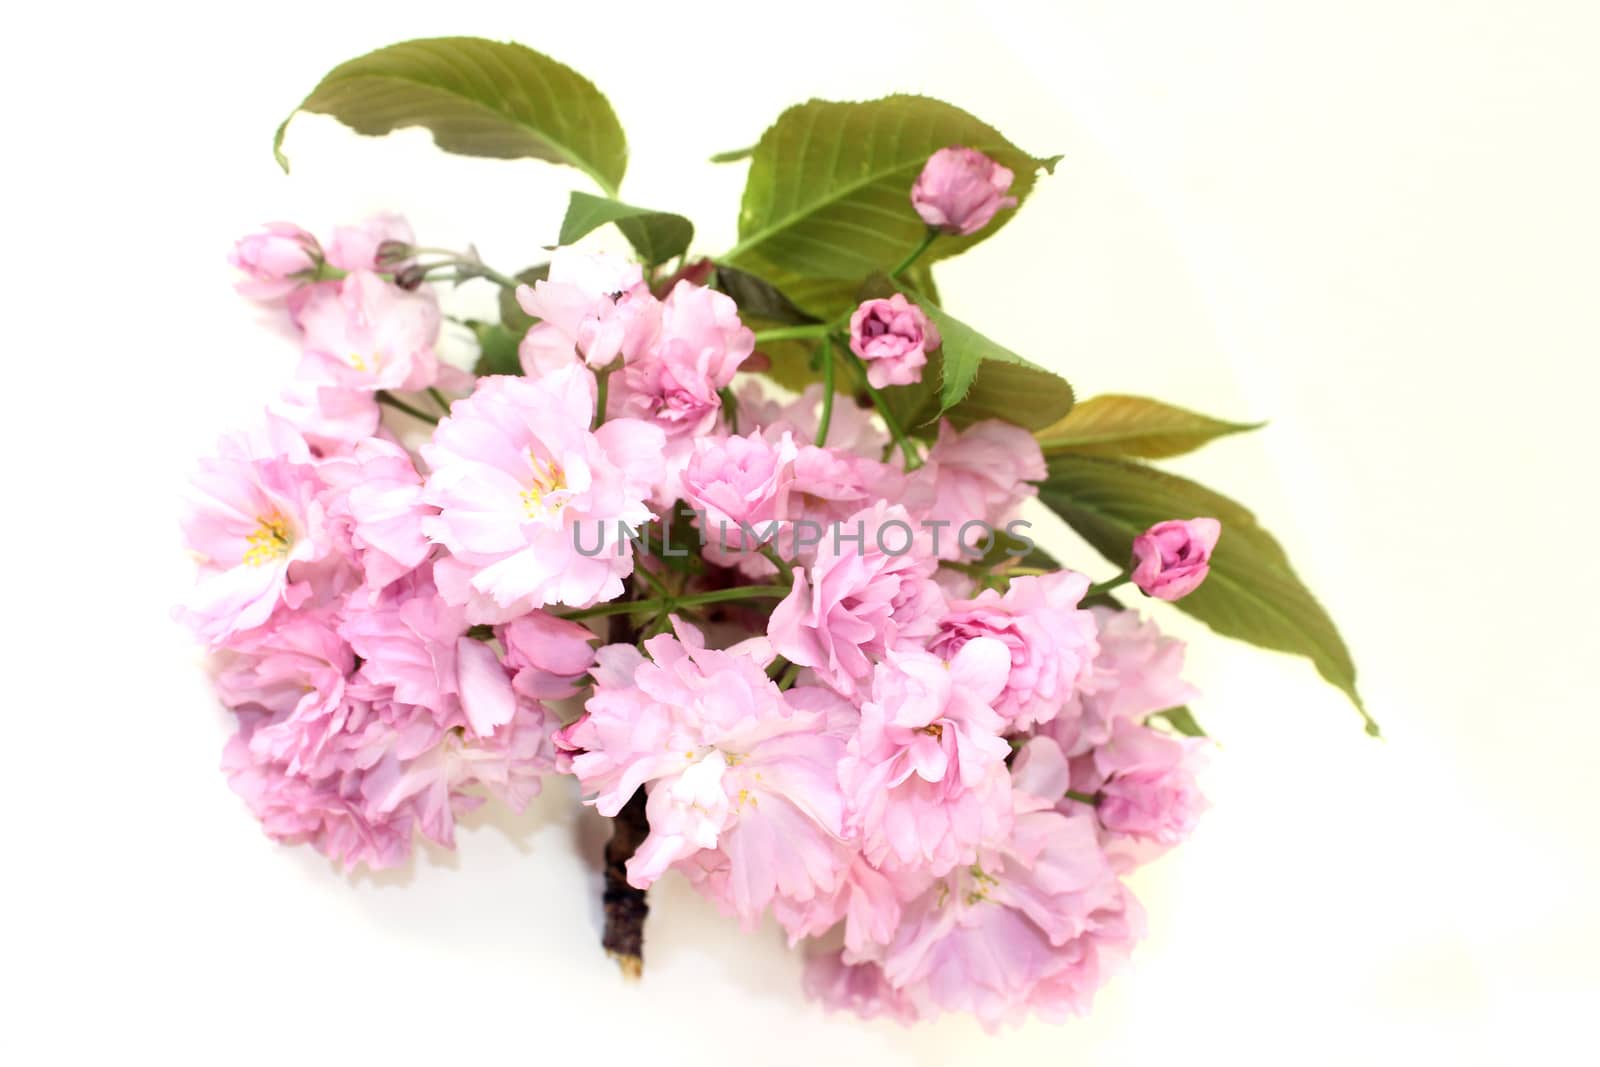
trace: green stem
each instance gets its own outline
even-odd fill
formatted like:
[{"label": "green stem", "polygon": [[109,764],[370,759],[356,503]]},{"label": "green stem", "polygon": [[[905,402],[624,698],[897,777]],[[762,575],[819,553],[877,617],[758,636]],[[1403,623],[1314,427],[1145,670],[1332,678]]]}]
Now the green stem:
[{"label": "green stem", "polygon": [[755,343],[759,345],[764,343],[785,340],[812,339],[825,337],[832,327],[826,323],[817,323],[798,326],[782,327],[754,332]]},{"label": "green stem", "polygon": [[793,583],[793,571],[789,563],[783,559],[772,545],[763,545],[760,550],[762,555],[777,568],[781,582],[792,587]]},{"label": "green stem", "polygon": [[608,384],[611,368],[607,367],[596,372],[596,383],[597,387],[596,406],[593,421],[592,429],[597,429],[605,422],[608,397]]},{"label": "green stem", "polygon": [[379,391],[376,395],[378,401],[423,421],[436,425],[440,419],[415,407],[399,399],[386,391]]},{"label": "green stem", "polygon": [[1126,583],[1130,578],[1130,573],[1125,570],[1112,578],[1106,581],[1091,585],[1085,594],[1086,599],[1106,593]]},{"label": "green stem", "polygon": [[436,404],[438,404],[444,413],[449,414],[451,406],[450,401],[444,396],[440,390],[435,387],[429,387],[427,391]]},{"label": "green stem", "polygon": [[635,564],[634,574],[641,578],[661,597],[668,599],[671,595],[671,591],[660,577],[644,566],[643,559]]},{"label": "green stem", "polygon": [[1065,794],[1066,798],[1093,806],[1098,805],[1098,798],[1093,795],[1071,790],[1067,790]]},{"label": "green stem", "polygon": [[778,585],[736,587],[677,597],[661,597],[648,600],[612,602],[568,613],[562,617],[575,620],[623,614],[651,612],[665,612],[677,609],[744,599],[779,598],[787,596],[791,591],[790,587]]},{"label": "green stem", "polygon": [[901,428],[881,392],[870,384],[864,365],[856,357],[850,355],[845,358],[855,370],[863,387],[870,397],[884,421],[894,441],[901,449],[905,457],[905,469],[908,473],[915,470],[922,465],[922,458],[918,449]]},{"label": "green stem", "polygon": [[825,446],[830,426],[834,400],[834,381],[835,371],[832,340],[824,336],[821,353],[823,393],[822,406],[815,437],[815,444],[819,447]]},{"label": "green stem", "polygon": [[916,247],[901,263],[890,272],[890,278],[897,278],[914,264],[933,243],[941,233],[938,229],[930,227],[925,233],[922,240]]}]

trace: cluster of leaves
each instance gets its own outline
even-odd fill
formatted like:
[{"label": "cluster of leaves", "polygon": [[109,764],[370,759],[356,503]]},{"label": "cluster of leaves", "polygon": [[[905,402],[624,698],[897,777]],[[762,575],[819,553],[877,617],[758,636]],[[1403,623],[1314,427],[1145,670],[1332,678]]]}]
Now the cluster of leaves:
[{"label": "cluster of leaves", "polygon": [[[941,238],[904,272],[888,273],[918,250],[927,232],[907,201],[910,188],[930,154],[955,143],[976,148],[1016,172],[1011,193],[1022,203],[1058,159],[1033,156],[969,113],[933,98],[899,94],[867,102],[808,101],[784,111],[751,148],[712,157],[715,162],[749,161],[735,247],[708,262],[713,283],[733,297],[753,328],[787,332],[791,338],[763,345],[774,380],[795,389],[828,373],[829,348],[801,327],[837,322],[863,298],[899,288],[924,308],[943,336],[920,384],[884,390],[887,410],[912,437],[932,437],[942,417],[961,425],[987,418],[1002,418],[1036,433],[1050,466],[1041,499],[1116,566],[1127,564],[1134,536],[1156,521],[1213,515],[1225,524],[1208,582],[1176,605],[1222,633],[1264,647],[1302,655],[1361,709],[1353,662],[1331,619],[1294,572],[1281,546],[1243,506],[1200,485],[1148,465],[1255,426],[1222,421],[1137,396],[1100,396],[1078,403],[1068,382],[982,334],[941,307],[931,266],[989,237],[1016,213],[1004,212],[979,234]],[[498,158],[531,157],[574,167],[588,176],[604,196],[574,191],[558,238],[564,245],[608,224],[616,227],[649,268],[684,267],[695,228],[681,215],[633,206],[617,198],[627,162],[626,137],[608,101],[590,81],[569,68],[522,45],[471,38],[441,38],[400,43],[346,62],[329,73],[296,109],[330,115],[364,135],[422,125],[446,152]],[[532,322],[504,292],[500,323],[478,325],[485,371],[516,373],[515,342]],[[274,141],[274,153],[285,170],[285,120]],[[1174,725],[1198,731],[1186,709],[1174,709]],[[542,265],[518,274],[519,282],[542,276]]]}]

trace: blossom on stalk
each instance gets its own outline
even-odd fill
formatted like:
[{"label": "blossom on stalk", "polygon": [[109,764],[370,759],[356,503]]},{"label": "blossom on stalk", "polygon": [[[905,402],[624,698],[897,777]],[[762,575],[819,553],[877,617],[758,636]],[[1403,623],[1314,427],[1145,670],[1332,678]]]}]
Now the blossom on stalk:
[{"label": "blossom on stalk", "polygon": [[1162,600],[1175,601],[1194,591],[1205,579],[1209,572],[1210,560],[1221,533],[1221,522],[1212,518],[1196,518],[1188,520],[1173,520],[1157,523],[1134,539],[1132,550],[1134,564],[1131,577],[1135,585],[1148,595]]},{"label": "blossom on stalk", "polygon": [[918,214],[928,226],[949,234],[970,235],[985,227],[999,210],[1017,206],[1016,198],[1005,195],[1014,178],[1013,172],[975,149],[953,146],[936,151],[924,166],[911,191],[911,200]]},{"label": "blossom on stalk", "polygon": [[457,402],[421,452],[430,469],[423,498],[440,512],[424,520],[424,533],[450,553],[434,570],[442,594],[449,602],[469,605],[471,622],[502,622],[535,608],[558,603],[581,608],[619,596],[633,565],[632,543],[617,530],[636,531],[653,517],[644,500],[662,477],[663,436],[657,428],[633,419],[613,419],[591,432],[595,400],[593,377],[576,363],[537,379],[503,376],[483,377],[473,395]]},{"label": "blossom on stalk", "polygon": [[262,625],[279,605],[297,607],[313,595],[305,567],[328,556],[333,547],[319,495],[323,488],[305,441],[285,422],[269,417],[261,429],[223,439],[217,457],[203,461],[186,498],[182,522],[186,542],[200,567],[196,587],[181,614],[204,642],[215,648],[233,636]]},{"label": "blossom on stalk", "polygon": [[1069,756],[1077,756],[1107,742],[1120,721],[1141,721],[1148,715],[1183,705],[1194,698],[1198,692],[1181,678],[1185,644],[1162,634],[1154,622],[1142,619],[1136,612],[1097,607],[1089,609],[1096,624],[1098,650],[1093,663],[1093,676],[1074,691],[1058,714],[1039,729],[1056,740]]},{"label": "blossom on stalk", "polygon": [[776,650],[794,663],[814,668],[830,687],[849,697],[871,677],[873,665],[893,649],[916,649],[930,636],[945,604],[932,575],[937,566],[905,509],[882,500],[825,532],[812,564],[796,569],[792,591],[773,611],[767,632]]},{"label": "blossom on stalk", "polygon": [[952,601],[928,650],[948,660],[975,637],[997,638],[1010,653],[1010,668],[1005,685],[994,706],[1012,730],[1022,730],[1054,717],[1065,701],[1094,677],[1093,663],[1098,651],[1094,616],[1078,605],[1089,587],[1087,578],[1074,572],[1061,571],[1050,574],[1012,578],[1004,594],[988,588],[972,598]]},{"label": "blossom on stalk", "polygon": [[638,264],[602,255],[590,255],[565,246],[554,251],[546,278],[518,288],[516,294],[522,309],[540,321],[530,328],[518,347],[524,372],[533,376],[560,368],[578,359],[598,371],[620,359],[626,363],[637,359],[655,342],[663,311],[645,283]]},{"label": "blossom on stalk", "polygon": [[984,420],[958,432],[948,421],[941,423],[936,442],[928,452],[923,465],[907,476],[906,505],[926,526],[940,531],[935,548],[940,559],[952,560],[981,555],[987,549],[987,540],[1014,518],[1023,501],[1038,494],[1034,482],[1042,481],[1048,473],[1037,441],[1027,430],[999,420]]},{"label": "blossom on stalk", "polygon": [[240,293],[255,300],[272,301],[283,299],[309,281],[309,277],[322,259],[322,252],[315,237],[298,226],[284,222],[268,223],[261,231],[240,239],[229,254],[229,262],[245,275],[235,286]]},{"label": "blossom on stalk", "polygon": [[376,593],[420,566],[434,548],[423,533],[423,520],[437,512],[423,500],[423,481],[409,454],[395,442],[369,436],[356,442],[347,453],[324,460],[319,466],[319,473],[331,491],[326,498],[331,519],[347,526],[350,543],[368,588]]},{"label": "blossom on stalk", "polygon": [[670,867],[679,866],[721,907],[751,924],[777,896],[800,902],[834,891],[841,875],[842,799],[835,774],[852,714],[847,704],[813,687],[783,691],[764,673],[773,656],[768,642],[757,637],[727,650],[707,649],[698,629],[675,620],[674,631],[645,641],[646,658],[632,645],[605,646],[598,654],[595,689],[582,716],[555,738],[588,797],[603,815],[615,815],[638,788],[647,787],[650,833],[626,865],[630,884],[645,889]]},{"label": "blossom on stalk", "polygon": [[850,348],[866,365],[868,379],[872,386],[879,389],[919,382],[928,352],[939,347],[941,340],[938,330],[918,306],[907,301],[903,295],[897,293],[888,298],[868,300],[858,306],[850,319]]},{"label": "blossom on stalk", "polygon": [[387,390],[415,391],[434,384],[440,372],[433,346],[439,333],[440,313],[432,293],[406,291],[365,270],[353,271],[335,285],[320,287],[300,309],[299,320],[304,333],[305,354],[301,375],[308,381],[339,388],[368,391]]},{"label": "blossom on stalk", "polygon": [[892,653],[874,672],[870,697],[862,706],[860,727],[838,769],[848,803],[849,826],[859,835],[864,856],[877,867],[921,868],[936,876],[973,861],[981,844],[1003,835],[1010,822],[1012,803],[1005,761],[1011,748],[1001,735],[1005,724],[992,705],[1003,689],[1011,661],[1007,648],[994,638],[980,637],[968,641],[948,663],[923,651]]},{"label": "blossom on stalk", "polygon": [[1073,790],[1096,797],[1095,814],[1107,833],[1167,847],[1177,844],[1189,835],[1206,805],[1195,779],[1196,756],[1205,743],[1197,739],[1176,737],[1126,719],[1118,720],[1110,739],[1087,756],[1074,762]]}]

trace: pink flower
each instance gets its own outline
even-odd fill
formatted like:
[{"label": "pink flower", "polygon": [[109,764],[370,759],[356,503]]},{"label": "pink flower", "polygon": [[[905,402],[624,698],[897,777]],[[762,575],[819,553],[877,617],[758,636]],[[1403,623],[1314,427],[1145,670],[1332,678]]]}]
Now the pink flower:
[{"label": "pink flower", "polygon": [[919,1019],[918,1009],[911,999],[889,984],[884,977],[881,965],[872,961],[853,963],[845,961],[845,952],[834,951],[810,954],[806,960],[803,979],[805,993],[831,1011],[849,1011],[866,1020],[885,1015],[906,1025]]},{"label": "pink flower", "polygon": [[628,537],[653,517],[644,500],[662,475],[662,434],[658,429],[631,419],[612,419],[591,433],[595,382],[585,367],[573,365],[538,379],[498,376],[482,378],[474,394],[457,402],[421,451],[431,469],[423,497],[441,513],[424,521],[424,533],[451,553],[434,572],[442,594],[454,603],[471,602],[473,621],[506,621],[533,608],[556,603],[582,607],[619,596],[634,562]]},{"label": "pink flower", "polygon": [[492,647],[469,636],[464,609],[441,600],[428,573],[420,571],[393,585],[369,607],[356,602],[349,605],[339,631],[363,661],[359,673],[363,679],[392,690],[396,701],[429,709],[441,727],[468,726],[476,736],[487,736],[512,719],[518,702],[510,678]]},{"label": "pink flower", "polygon": [[983,555],[992,536],[1000,536],[1024,500],[1038,492],[1030,483],[1045,479],[1046,470],[1041,450],[1032,435],[1019,427],[997,420],[985,420],[958,432],[947,422],[941,423],[937,440],[922,466],[907,477],[906,506],[936,532],[936,551],[940,559],[952,560]]},{"label": "pink flower", "polygon": [[607,646],[599,652],[594,695],[587,702],[585,715],[557,735],[556,742],[600,813],[613,816],[640,786],[647,785],[650,834],[627,864],[629,882],[643,889],[675,864],[721,907],[751,924],[777,896],[800,902],[834,891],[841,873],[842,802],[835,774],[852,714],[847,705],[825,692],[801,689],[782,692],[764,673],[773,653],[765,641],[756,638],[727,650],[708,650],[696,628],[675,622],[676,636],[662,634],[645,642],[648,660],[631,646]]},{"label": "pink flower", "polygon": [[413,246],[415,239],[411,226],[401,217],[394,214],[377,214],[357,224],[336,227],[328,246],[327,259],[330,264],[348,272],[392,269],[393,264],[385,261],[381,255],[385,245]]},{"label": "pink flower", "polygon": [[[799,397],[785,403],[766,398],[757,382],[751,380],[739,395],[738,426],[759,426],[770,440],[790,432],[797,445],[815,444],[824,392],[820,384],[808,385]],[[874,461],[882,456],[890,439],[886,432],[873,422],[873,408],[859,406],[849,395],[837,394],[834,399],[826,448],[836,453],[843,452]]]},{"label": "pink flower", "polygon": [[662,308],[644,283],[639,265],[608,256],[588,254],[564,247],[553,254],[547,278],[517,289],[518,302],[528,314],[542,320],[529,329],[518,350],[525,373],[534,376],[580,359],[596,370],[607,367],[619,359],[629,363],[639,358],[655,341],[661,325]]},{"label": "pink flower", "polygon": [[318,471],[331,490],[327,505],[331,517],[348,525],[350,542],[369,588],[378,591],[421,565],[433,549],[422,531],[423,520],[437,512],[423,501],[423,483],[408,453],[396,443],[369,436],[356,442],[348,454],[324,460]]},{"label": "pink flower", "polygon": [[911,199],[916,211],[926,224],[949,234],[970,235],[985,227],[1000,209],[1016,207],[1017,199],[1005,195],[1015,177],[1011,171],[975,149],[953,146],[936,151],[930,158],[912,188]]},{"label": "pink flower", "polygon": [[850,695],[871,676],[873,664],[895,648],[915,648],[933,632],[934,624],[943,609],[943,597],[931,576],[937,567],[905,509],[881,500],[825,533],[812,565],[796,570],[793,589],[773,612],[767,631],[775,649],[792,662],[815,668],[824,680],[841,694]]},{"label": "pink flower", "polygon": [[317,454],[325,456],[348,452],[356,443],[371,437],[377,432],[381,421],[381,409],[373,391],[335,387],[301,379],[290,382],[276,401],[268,404],[269,413],[286,421],[299,431]]},{"label": "pink flower", "polygon": [[1189,594],[1204,581],[1209,571],[1210,559],[1221,533],[1221,523],[1212,518],[1196,518],[1189,520],[1171,520],[1155,524],[1134,540],[1132,580],[1146,595],[1174,602]]},{"label": "pink flower", "polygon": [[1156,712],[1180,706],[1193,699],[1197,692],[1180,678],[1184,659],[1184,643],[1162,635],[1154,623],[1142,620],[1136,612],[1097,607],[1090,609],[1098,630],[1098,652],[1093,664],[1094,678],[1078,687],[1057,716],[1040,731],[1056,739],[1069,756],[1076,756],[1108,741],[1120,720],[1140,720]]},{"label": "pink flower", "polygon": [[1087,578],[1074,572],[1062,571],[1041,576],[1013,578],[1004,596],[994,590],[983,590],[973,599],[952,601],[928,650],[948,660],[971,640],[983,636],[1000,640],[1009,651],[1011,664],[1005,687],[994,705],[1011,730],[1020,730],[1053,718],[1068,698],[1094,677],[1093,662],[1098,651],[1094,616],[1077,606],[1089,586]]},{"label": "pink flower", "polygon": [[911,904],[895,939],[880,955],[885,982],[916,1006],[920,1017],[929,1018],[945,1011],[970,1011],[991,1031],[1003,1022],[1016,1022],[1033,1012],[1051,1021],[1086,1012],[1097,989],[1124,962],[1143,931],[1142,910],[1120,882],[1099,846],[1093,819],[1087,815],[1068,816],[1049,810],[1019,813],[1008,839],[983,853],[976,863],[958,868]]},{"label": "pink flower", "polygon": [[215,648],[234,636],[264,624],[279,604],[298,606],[313,594],[305,573],[306,566],[327,556],[333,549],[319,495],[323,487],[304,441],[282,420],[269,418],[263,430],[222,440],[217,458],[203,461],[189,493],[182,521],[186,542],[200,566],[197,585],[182,615],[203,641]]},{"label": "pink flower", "polygon": [[721,417],[721,390],[730,383],[736,371],[753,350],[754,334],[740,322],[734,302],[727,295],[687,282],[680,282],[662,305],[660,334],[652,348],[612,377],[607,415],[636,418],[656,425],[665,435],[667,472],[657,498],[665,504],[681,496],[680,476],[698,439],[718,430]]},{"label": "pink flower", "polygon": [[[709,546],[730,549],[754,549],[761,543],[772,541],[782,520],[787,517],[790,486],[794,478],[795,445],[789,434],[784,434],[774,443],[757,431],[747,435],[698,440],[683,475],[685,501],[701,513],[702,531]],[[750,533],[742,533],[741,527],[747,527]]]},{"label": "pink flower", "polygon": [[938,331],[919,307],[907,301],[903,295],[897,293],[887,299],[868,300],[859,305],[850,320],[850,346],[853,352],[866,362],[868,379],[875,388],[910,384],[920,381],[922,368],[926,363],[926,353],[939,347],[941,341]]},{"label": "pink flower", "polygon": [[1200,740],[1175,737],[1124,719],[1118,721],[1111,739],[1075,766],[1073,789],[1098,797],[1095,813],[1107,832],[1167,846],[1177,844],[1189,835],[1206,805],[1195,780],[1195,757],[1204,745]]},{"label": "pink flower", "polygon": [[432,347],[438,335],[440,318],[436,300],[430,293],[406,291],[365,270],[352,272],[334,287],[323,287],[309,296],[298,317],[305,334],[305,357],[301,375],[311,382],[346,389],[373,390],[419,390],[435,383],[440,370]]},{"label": "pink flower", "polygon": [[552,616],[540,611],[534,611],[516,618],[499,630],[498,636],[505,649],[507,666],[514,670],[513,687],[518,694],[529,699],[552,700],[563,699],[577,694],[576,683],[591,667],[595,659],[595,634],[580,624]]},{"label": "pink flower", "polygon": [[848,803],[848,825],[859,835],[864,856],[877,867],[925,868],[936,877],[974,859],[981,845],[1006,833],[1012,807],[1005,761],[1011,746],[1000,736],[1005,723],[991,706],[1003,688],[1011,660],[1006,647],[992,638],[980,637],[967,642],[949,663],[923,652],[892,653],[874,672],[871,697],[862,707],[860,728],[838,769]]},{"label": "pink flower", "polygon": [[315,237],[299,227],[285,222],[268,223],[260,232],[239,239],[229,256],[230,263],[246,275],[236,286],[241,294],[256,300],[269,301],[282,299],[307,282],[323,255]]}]

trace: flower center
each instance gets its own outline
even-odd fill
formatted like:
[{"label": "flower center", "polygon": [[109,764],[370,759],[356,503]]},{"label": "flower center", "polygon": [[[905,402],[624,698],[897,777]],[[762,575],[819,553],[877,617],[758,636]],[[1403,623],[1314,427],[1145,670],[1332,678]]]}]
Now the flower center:
[{"label": "flower center", "polygon": [[376,371],[381,367],[382,357],[379,353],[375,352],[368,357],[356,352],[350,352],[348,359],[351,367],[358,372],[365,372],[369,370]]},{"label": "flower center", "polygon": [[292,546],[293,541],[288,522],[281,514],[274,512],[267,517],[258,517],[256,529],[245,538],[248,546],[241,561],[248,566],[257,567],[286,558]]},{"label": "flower center", "polygon": [[528,455],[532,471],[531,486],[520,494],[526,517],[530,519],[546,518],[560,513],[566,502],[568,495],[564,473],[559,465],[553,461],[541,457],[530,449]]}]

